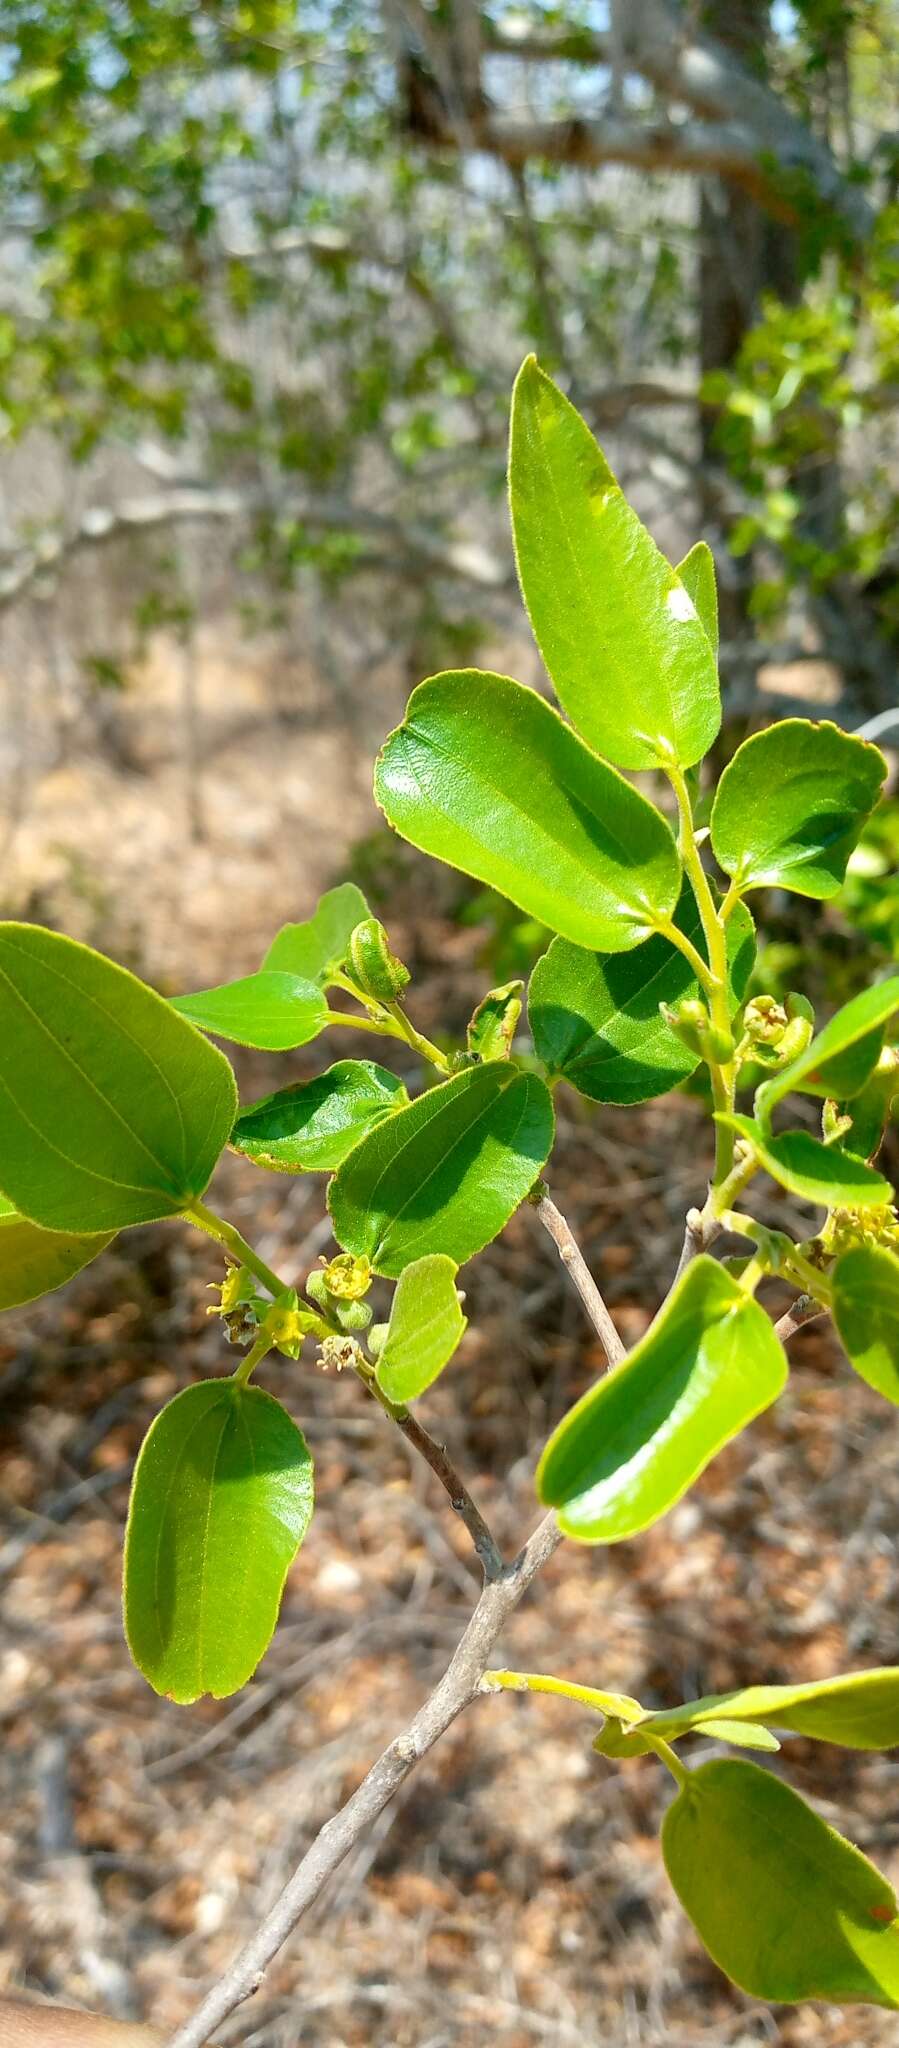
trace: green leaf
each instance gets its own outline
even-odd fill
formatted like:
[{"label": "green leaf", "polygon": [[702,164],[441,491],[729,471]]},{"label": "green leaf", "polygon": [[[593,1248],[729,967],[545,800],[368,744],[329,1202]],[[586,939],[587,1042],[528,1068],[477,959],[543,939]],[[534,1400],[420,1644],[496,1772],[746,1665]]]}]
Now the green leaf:
[{"label": "green leaf", "polygon": [[675,907],[681,884],[680,863],[671,829],[653,805],[589,750],[536,693],[505,677],[471,670],[435,675],[412,693],[404,723],[388,738],[375,767],[375,795],[389,822],[416,846],[491,885],[532,916],[578,943],[617,953],[637,944]]},{"label": "green leaf", "polygon": [[156,1692],[186,1704],[206,1693],[220,1699],[238,1690],[254,1672],[274,1633],[285,1577],[306,1533],[313,1507],[313,1461],[303,1436],[281,1405],[262,1389],[239,1384],[232,1378],[190,1386],[166,1405],[146,1436],[135,1469],[125,1543],[124,1613],[126,1634],[132,1658]]},{"label": "green leaf", "polygon": [[315,1038],[328,1023],[329,1013],[326,998],[317,984],[286,972],[265,970],[213,989],[172,999],[172,1007],[202,1030],[245,1046],[276,1051],[293,1050]]},{"label": "green leaf", "polygon": [[408,1264],[401,1274],[393,1300],[385,1342],[379,1354],[375,1377],[389,1400],[401,1406],[424,1392],[436,1379],[452,1357],[467,1326],[455,1284],[457,1265],[443,1254],[433,1254]]},{"label": "green leaf", "polygon": [[826,1146],[805,1131],[796,1130],[770,1137],[751,1117],[721,1112],[715,1120],[730,1127],[750,1143],[761,1165],[781,1186],[808,1201],[828,1208],[890,1202],[892,1198],[891,1185],[864,1161],[836,1147]]},{"label": "green leaf", "polygon": [[467,1028],[467,1046],[470,1053],[484,1061],[509,1057],[522,1007],[521,994],[524,984],[520,978],[491,990],[485,995],[474,1011]]},{"label": "green leaf", "polygon": [[672,1710],[650,1713],[639,1726],[666,1739],[676,1739],[692,1730],[703,1734],[722,1721],[770,1726],[851,1749],[881,1750],[899,1746],[899,1668],[884,1667],[791,1686],[756,1686],[702,1698]]},{"label": "green leaf", "polygon": [[872,1162],[881,1146],[899,1087],[899,1060],[894,1049],[890,1046],[882,1052],[875,1067],[860,1090],[851,1097],[838,1102],[838,1114],[851,1116],[851,1129],[838,1141],[840,1148]]},{"label": "green leaf", "polygon": [[844,882],[848,860],[866,820],[877,801],[886,771],[885,758],[875,746],[845,733],[831,723],[788,718],[746,739],[722,774],[711,815],[711,842],[716,858],[742,889],[775,885],[818,900],[834,896]]},{"label": "green leaf", "polygon": [[372,1131],[346,1160],[329,1188],[328,1203],[337,1240],[348,1251],[368,1257],[376,1271],[393,1278],[426,1253],[442,1251],[460,1265],[497,1236],[533,1185],[549,1155],[554,1131],[551,1097],[543,1081],[502,1061],[474,1067],[431,1089]]},{"label": "green leaf", "polygon": [[895,1922],[896,1898],[890,1885],[861,1852],[831,1828],[786,1784],[754,1764],[728,1759],[710,1761],[689,1773],[687,1785],[668,1810],[662,1828],[663,1856],[672,1885],[710,1955],[723,1971],[749,1995],[776,2003],[818,1999],[840,2004],[867,2003],[896,2009],[899,2004],[899,1927]]},{"label": "green leaf", "polygon": [[707,543],[700,539],[676,567],[676,573],[693,603],[714,654],[718,653],[719,633],[717,590],[714,557]]},{"label": "green leaf", "polygon": [[[842,1007],[792,1064],[773,1076],[756,1094],[756,1110],[761,1122],[768,1124],[773,1109],[782,1098],[795,1090],[839,1098],[846,1093],[847,1056],[860,1042],[869,1041],[860,1068],[851,1067],[853,1079],[861,1087],[859,1075],[874,1048],[874,1035],[899,1012],[899,974],[864,991]],[[876,1065],[878,1056],[876,1051],[866,1071],[871,1072]]]},{"label": "green leaf", "polygon": [[652,768],[672,759],[689,768],[709,750],[721,723],[720,695],[714,653],[690,595],[627,501],[594,438],[576,411],[530,356],[520,370],[513,394],[510,459],[510,501],[519,580],[535,637],[560,702],[592,748],[624,768]]},{"label": "green leaf", "polygon": [[765,1726],[743,1725],[738,1721],[722,1718],[712,1718],[703,1724],[701,1732],[711,1739],[727,1742],[735,1746],[773,1753],[779,1752],[781,1745]]},{"label": "green leaf", "polygon": [[833,1273],[833,1313],[836,1326],[850,1362],[867,1384],[899,1407],[899,1260],[885,1248],[860,1246],[847,1250],[838,1260]]},{"label": "green leaf", "polygon": [[281,928],[263,960],[262,968],[290,973],[307,980],[326,983],[346,960],[349,937],[357,925],[369,916],[368,906],[362,893],[355,884],[345,883],[325,893],[320,899],[313,917],[305,922],[287,924]]},{"label": "green leaf", "polygon": [[701,1255],[686,1270],[646,1334],[626,1359],[585,1395],[558,1426],[545,1449],[538,1468],[537,1485],[542,1502],[559,1510],[559,1524],[567,1535],[589,1542],[613,1542],[640,1533],[669,1511],[719,1450],[777,1397],[786,1380],[787,1361],[767,1315],[713,1259]]},{"label": "green leaf", "polygon": [[[639,1102],[667,1092],[694,1072],[699,1060],[670,1028],[658,1009],[661,1002],[671,1006],[702,994],[687,959],[659,933],[625,955],[605,956],[556,938],[534,968],[529,987],[529,1020],[537,1053],[552,1076],[562,1076],[583,1095],[595,1101],[623,1104]],[[755,951],[753,923],[743,905],[736,906],[728,923],[727,938],[733,999],[742,1000],[753,963]],[[675,923],[706,957],[700,918],[690,884],[685,882],[675,916]]]},{"label": "green leaf", "polygon": [[310,1081],[294,1084],[242,1109],[231,1137],[231,1146],[261,1167],[284,1172],[334,1171],[355,1147],[382,1119],[409,1103],[405,1086],[391,1073],[372,1062],[344,1060]]},{"label": "green leaf", "polygon": [[74,1234],[45,1230],[17,1214],[10,1205],[0,1200],[0,1311],[32,1301],[62,1285],[93,1260],[111,1241],[114,1233]]},{"label": "green leaf", "polygon": [[149,987],[90,948],[34,925],[0,923],[0,1186],[17,1209],[35,1223],[64,1232],[101,1233],[175,1214],[203,1193],[230,1132],[238,1104],[234,1079],[226,1059]]}]

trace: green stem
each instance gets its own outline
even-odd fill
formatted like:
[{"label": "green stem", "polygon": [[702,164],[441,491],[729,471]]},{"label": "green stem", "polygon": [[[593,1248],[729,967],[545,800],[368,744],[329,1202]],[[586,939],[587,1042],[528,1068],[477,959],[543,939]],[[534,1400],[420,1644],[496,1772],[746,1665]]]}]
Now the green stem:
[{"label": "green stem", "polygon": [[348,978],[336,972],[330,978],[330,983],[352,996],[371,1013],[365,1017],[351,1013],[328,1010],[328,1023],[375,1034],[391,1037],[409,1044],[417,1053],[445,1075],[449,1070],[449,1063],[444,1053],[412,1024],[399,1003],[382,1004],[375,1001],[356,988]]},{"label": "green stem", "polygon": [[754,1155],[735,1166],[725,1180],[710,1191],[709,1201],[706,1206],[709,1217],[719,1219],[732,1208],[734,1202],[760,1170],[760,1163]]},{"label": "green stem", "polygon": [[413,1049],[445,1075],[449,1070],[449,1063],[445,1054],[431,1041],[414,1026],[398,1002],[386,1006],[400,1029],[401,1034]]},{"label": "green stem", "polygon": [[655,1753],[672,1774],[681,1791],[688,1786],[690,1773],[677,1756],[672,1746],[660,1737],[651,1737],[647,1734],[645,1738]]},{"label": "green stem", "polygon": [[506,1670],[489,1670],[484,1673],[481,1686],[486,1690],[504,1690],[543,1693],[564,1697],[601,1713],[629,1723],[639,1722],[644,1712],[639,1702],[627,1696],[612,1694],[579,1685],[563,1679],[547,1675]]},{"label": "green stem", "polygon": [[791,1250],[765,1264],[765,1238],[772,1235],[753,1219],[734,1211],[722,1211],[721,1220],[726,1230],[752,1239],[758,1246],[758,1256],[762,1263],[762,1270],[775,1273],[814,1298],[827,1308],[831,1307],[833,1291],[829,1278],[805,1256],[800,1247],[791,1244]]},{"label": "green stem", "polygon": [[327,1016],[327,1024],[403,1040],[407,1034],[394,1026],[393,1020],[384,1015],[380,1022],[375,1016],[358,1016],[348,1012],[329,1010]]},{"label": "green stem", "polygon": [[714,982],[708,964],[687,936],[680,931],[671,918],[658,922],[655,929],[684,955],[701,985],[709,996],[713,994]]},{"label": "green stem", "polygon": [[230,1376],[234,1382],[240,1385],[246,1384],[255,1368],[273,1348],[274,1340],[264,1332],[260,1332],[252,1347]]},{"label": "green stem", "polygon": [[[707,984],[711,1022],[726,1042],[731,1032],[726,936],[725,927],[715,901],[696,840],[690,796],[685,777],[673,761],[665,767],[677,800],[680,823],[680,850],[684,866],[692,885],[705,937],[710,974]],[[709,1061],[713,1098],[716,1112],[732,1112],[735,1092],[735,1073],[732,1060],[728,1062]],[[734,1132],[724,1125],[716,1124],[716,1149],[713,1186],[721,1185],[732,1171],[734,1155]]]},{"label": "green stem", "polygon": [[726,924],[736,905],[741,899],[742,892],[737,881],[732,880],[719,908],[718,912],[722,925]]},{"label": "green stem", "polygon": [[285,1284],[257,1254],[235,1227],[219,1216],[198,1199],[180,1212],[185,1218],[225,1247],[240,1264],[248,1268],[276,1299],[285,1292]]}]

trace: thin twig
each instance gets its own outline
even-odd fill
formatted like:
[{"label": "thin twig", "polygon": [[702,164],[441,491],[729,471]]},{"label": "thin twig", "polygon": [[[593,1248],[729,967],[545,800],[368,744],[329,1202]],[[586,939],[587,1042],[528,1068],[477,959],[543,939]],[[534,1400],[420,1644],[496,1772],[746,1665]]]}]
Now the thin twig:
[{"label": "thin twig", "polygon": [[407,1408],[393,1414],[397,1426],[407,1441],[426,1461],[448,1495],[453,1509],[465,1526],[482,1566],[486,1584],[500,1578],[504,1570],[504,1560],[491,1531],[450,1459],[445,1446],[437,1443]]},{"label": "thin twig", "polygon": [[695,1257],[708,1250],[721,1233],[722,1227],[720,1220],[694,1207],[687,1212],[684,1238],[680,1256],[674,1279],[675,1285]]},{"label": "thin twig", "polygon": [[626,1355],[627,1349],[614,1323],[566,1220],[545,1191],[534,1205],[541,1223],[555,1244],[562,1262],[574,1282],[593,1327],[603,1346],[609,1365],[615,1365]]},{"label": "thin twig", "polygon": [[388,1745],[344,1807],[323,1826],[264,1921],[195,2013],[170,2040],[169,2048],[203,2048],[210,2036],[260,1985],[268,1966],[364,1831],[374,1822],[419,1761],[426,1755],[477,1693],[492,1650],[508,1618],[563,1538],[552,1512],[538,1526],[515,1561],[499,1577],[486,1585],[446,1672],[404,1732]]},{"label": "thin twig", "polygon": [[823,1317],[828,1313],[814,1298],[807,1294],[799,1295],[789,1310],[778,1319],[774,1326],[776,1336],[784,1343],[798,1330],[813,1321]]}]

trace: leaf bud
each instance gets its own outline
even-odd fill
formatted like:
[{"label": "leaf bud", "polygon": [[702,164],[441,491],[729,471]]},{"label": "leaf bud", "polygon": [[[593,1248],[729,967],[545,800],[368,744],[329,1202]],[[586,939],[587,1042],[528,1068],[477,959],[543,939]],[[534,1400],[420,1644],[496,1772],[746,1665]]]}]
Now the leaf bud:
[{"label": "leaf bud", "polygon": [[411,979],[409,971],[390,948],[387,934],[382,924],[376,918],[368,918],[355,927],[348,942],[348,963],[352,977],[364,994],[381,1003],[395,1003]]}]

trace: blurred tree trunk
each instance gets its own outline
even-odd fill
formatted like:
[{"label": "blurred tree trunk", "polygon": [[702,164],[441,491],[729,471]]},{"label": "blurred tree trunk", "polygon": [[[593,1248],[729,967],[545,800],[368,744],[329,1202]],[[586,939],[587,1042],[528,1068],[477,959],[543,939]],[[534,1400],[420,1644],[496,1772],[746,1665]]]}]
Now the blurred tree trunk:
[{"label": "blurred tree trunk", "polygon": [[[799,239],[796,229],[772,218],[746,190],[721,176],[700,181],[699,351],[701,374],[733,368],[766,290],[792,303],[801,290]],[[749,632],[748,603],[753,577],[751,556],[735,560],[728,556],[720,492],[714,479],[722,459],[715,441],[719,415],[714,407],[700,406],[701,483],[700,508],[702,530],[710,536],[721,568],[719,594],[722,640],[735,642]],[[769,0],[705,0],[700,24],[764,83],[768,82]]]}]

